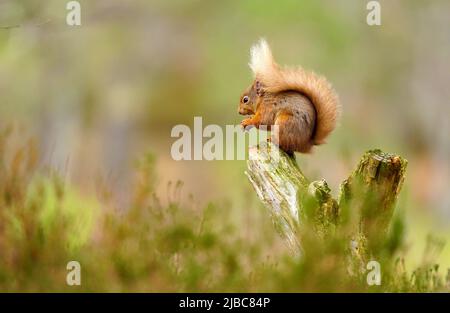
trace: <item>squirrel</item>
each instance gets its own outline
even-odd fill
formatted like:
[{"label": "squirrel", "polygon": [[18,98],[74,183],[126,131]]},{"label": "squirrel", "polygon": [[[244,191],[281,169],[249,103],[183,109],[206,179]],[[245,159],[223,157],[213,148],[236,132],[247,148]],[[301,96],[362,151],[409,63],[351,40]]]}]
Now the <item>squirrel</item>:
[{"label": "squirrel", "polygon": [[250,115],[250,117],[243,120],[240,125],[245,129],[251,126],[258,128],[264,124],[269,131],[273,125],[278,125],[278,136],[272,134],[271,141],[292,156],[294,152],[309,153],[314,145],[323,144],[328,136],[334,129],[340,114],[340,106],[337,95],[330,83],[323,77],[299,67],[295,68],[281,68],[275,61],[269,46],[265,40],[261,39],[258,43],[251,48],[251,57],[249,65],[255,77],[254,82],[241,94],[238,113],[242,115]]}]

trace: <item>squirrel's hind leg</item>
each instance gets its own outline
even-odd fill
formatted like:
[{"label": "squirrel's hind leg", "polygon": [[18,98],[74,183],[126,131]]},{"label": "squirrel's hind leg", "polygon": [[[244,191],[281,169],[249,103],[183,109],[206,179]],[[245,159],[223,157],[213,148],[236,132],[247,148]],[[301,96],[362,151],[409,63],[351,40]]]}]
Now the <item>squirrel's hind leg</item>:
[{"label": "squirrel's hind leg", "polygon": [[291,112],[287,110],[283,110],[278,113],[275,120],[275,127],[272,131],[272,142],[276,144],[284,151],[291,156],[296,152],[308,152],[312,146],[310,141],[311,135],[306,126],[307,125],[303,125],[302,121],[295,116]]}]

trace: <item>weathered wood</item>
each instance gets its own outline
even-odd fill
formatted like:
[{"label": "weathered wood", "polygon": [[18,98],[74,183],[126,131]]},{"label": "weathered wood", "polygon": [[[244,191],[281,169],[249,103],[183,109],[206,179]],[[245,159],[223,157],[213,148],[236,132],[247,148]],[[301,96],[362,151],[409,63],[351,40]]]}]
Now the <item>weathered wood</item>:
[{"label": "weathered wood", "polygon": [[352,214],[359,214],[359,220],[355,235],[354,245],[358,248],[366,246],[364,242],[378,239],[380,234],[385,234],[389,225],[397,197],[403,182],[407,161],[398,156],[384,153],[380,150],[372,150],[363,155],[356,169],[341,185],[341,191],[338,204],[331,195],[331,191],[325,180],[311,182],[303,175],[294,158],[281,151],[273,144],[264,142],[257,147],[251,147],[249,151],[248,169],[246,173],[258,196],[268,209],[276,229],[285,240],[292,254],[297,256],[301,255],[301,241],[299,235],[303,222],[313,220],[317,234],[322,237],[328,236],[339,222],[341,210],[346,210]]},{"label": "weathered wood", "polygon": [[365,152],[356,168],[350,176],[341,184],[339,200],[339,205],[340,209],[358,217],[358,228],[356,234],[358,245],[361,250],[360,253],[376,252],[386,236],[393,213],[397,198],[403,184],[407,164],[406,160],[396,155],[385,153],[378,149]]},{"label": "weathered wood", "polygon": [[[301,247],[298,234],[298,231],[308,214],[304,211],[306,201],[313,201],[315,209],[313,216],[319,222],[318,225],[326,226],[337,221],[337,202],[331,197],[329,188],[325,180],[310,182],[303,174],[297,164],[294,157],[288,155],[272,144],[263,142],[257,147],[250,148],[249,153],[248,168],[246,174],[253,186],[258,196],[268,209],[275,227],[280,234],[285,239],[290,250],[293,255],[297,256],[301,255]],[[325,231],[325,226],[319,228]]]}]

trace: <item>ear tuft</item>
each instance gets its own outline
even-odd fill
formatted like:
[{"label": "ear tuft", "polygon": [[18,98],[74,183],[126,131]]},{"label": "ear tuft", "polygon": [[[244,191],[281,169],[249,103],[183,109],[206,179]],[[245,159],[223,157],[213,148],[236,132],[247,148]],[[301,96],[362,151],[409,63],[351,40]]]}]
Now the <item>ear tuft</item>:
[{"label": "ear tuft", "polygon": [[274,64],[272,53],[268,44],[265,39],[261,38],[257,44],[253,45],[250,51],[251,56],[249,65],[255,76],[261,75],[265,75],[273,70]]}]

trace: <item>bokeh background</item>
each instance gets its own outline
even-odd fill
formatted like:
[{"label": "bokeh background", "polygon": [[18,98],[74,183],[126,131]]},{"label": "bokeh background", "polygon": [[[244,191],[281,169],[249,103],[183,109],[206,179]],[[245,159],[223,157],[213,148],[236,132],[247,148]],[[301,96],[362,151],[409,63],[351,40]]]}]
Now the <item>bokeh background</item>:
[{"label": "bokeh background", "polygon": [[[271,44],[275,57],[280,64],[301,65],[325,75],[335,86],[343,107],[342,120],[326,145],[316,148],[313,154],[296,156],[306,175],[312,179],[326,178],[336,196],[341,181],[347,177],[365,150],[376,148],[401,155],[409,161],[406,180],[397,208],[406,218],[409,264],[420,263],[427,233],[432,233],[445,239],[450,239],[450,123],[450,66],[450,2],[445,0],[423,1],[381,1],[382,26],[367,26],[366,0],[207,1],[195,0],[154,1],[82,0],[82,27],[66,26],[66,0],[0,0],[0,126],[14,125],[22,130],[14,140],[19,141],[30,136],[35,138],[40,152],[39,165],[56,169],[83,194],[95,197],[100,177],[109,184],[116,207],[126,207],[130,200],[130,187],[137,159],[149,152],[155,159],[155,185],[163,202],[172,182],[182,181],[181,201],[201,207],[211,202],[224,204],[237,224],[243,227],[242,235],[259,238],[258,225],[262,208],[244,174],[245,161],[174,161],[170,154],[172,127],[178,124],[192,125],[194,116],[202,116],[204,124],[238,124],[242,118],[237,113],[239,95],[252,79],[248,64],[250,46],[263,36]],[[450,266],[450,248],[446,245],[439,259],[440,264]],[[273,252],[284,248],[281,242],[274,242]]]}]

